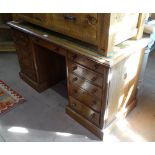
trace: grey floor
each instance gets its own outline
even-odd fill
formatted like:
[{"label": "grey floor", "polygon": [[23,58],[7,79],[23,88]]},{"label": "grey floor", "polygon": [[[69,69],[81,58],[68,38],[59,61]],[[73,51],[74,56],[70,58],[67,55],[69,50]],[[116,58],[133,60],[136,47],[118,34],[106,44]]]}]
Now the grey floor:
[{"label": "grey floor", "polygon": [[[12,53],[0,53],[0,79],[7,83],[9,86],[18,92],[23,95],[26,100],[23,104],[19,105],[15,108],[4,114],[0,116],[0,142],[7,141],[58,141],[100,141],[99,139],[86,129],[76,122],[65,113],[65,107],[67,103],[66,90],[64,82],[61,82],[49,89],[39,94],[28,85],[19,78],[18,74],[19,70],[19,66],[16,54]],[[152,52],[147,68],[145,75],[143,96],[140,96],[139,102],[136,108],[129,114],[127,118],[118,122],[111,132],[106,132],[104,141],[111,141],[109,142],[118,141],[155,141],[155,69],[155,52]]]}]

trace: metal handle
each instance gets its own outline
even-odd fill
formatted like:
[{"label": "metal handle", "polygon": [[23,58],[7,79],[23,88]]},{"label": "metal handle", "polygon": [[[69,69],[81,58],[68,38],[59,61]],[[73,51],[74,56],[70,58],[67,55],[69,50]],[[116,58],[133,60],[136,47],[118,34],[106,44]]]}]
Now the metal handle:
[{"label": "metal handle", "polygon": [[64,19],[68,21],[75,21],[76,19],[76,17],[74,16],[68,15],[64,15]]}]

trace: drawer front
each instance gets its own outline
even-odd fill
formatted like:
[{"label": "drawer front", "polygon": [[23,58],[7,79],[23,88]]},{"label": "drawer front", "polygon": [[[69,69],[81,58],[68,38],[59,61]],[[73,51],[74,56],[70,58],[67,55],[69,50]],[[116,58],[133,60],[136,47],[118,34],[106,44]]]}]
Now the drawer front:
[{"label": "drawer front", "polygon": [[69,60],[68,65],[69,72],[75,74],[88,80],[93,84],[98,86],[101,87],[103,86],[103,82],[104,80],[103,81],[104,76],[101,74],[97,73],[93,71],[91,71],[91,70],[81,66],[82,65],[78,65],[78,64],[71,61],[70,62]]},{"label": "drawer front", "polygon": [[85,105],[81,103],[72,97],[70,95],[69,100],[69,106],[78,113],[87,119],[94,124],[98,126],[99,126],[100,122],[100,114],[94,111]]},{"label": "drawer front", "polygon": [[96,72],[100,73],[105,75],[105,67],[95,62],[84,56],[78,54],[72,53],[70,52],[68,55],[68,57],[69,59],[82,65],[95,71]]},{"label": "drawer front", "polygon": [[29,22],[36,24],[42,25],[43,26],[47,24],[47,14],[43,13],[21,13],[23,14],[19,14],[19,17]]},{"label": "drawer front", "polygon": [[83,13],[85,14],[80,13],[76,14],[77,13],[61,13],[57,14],[53,13],[55,14],[48,14],[48,23],[51,27],[52,28],[56,31],[62,33],[71,37],[85,41],[90,43],[97,44],[97,22],[98,24],[97,14],[93,13],[95,14]]},{"label": "drawer front", "polygon": [[99,99],[101,99],[102,95],[102,89],[98,87],[91,84],[84,79],[81,78],[75,75],[71,74],[70,73],[69,78],[70,84],[72,84],[76,86],[78,86],[83,89],[87,91],[90,95],[97,97]]},{"label": "drawer front", "polygon": [[80,89],[80,88],[73,85],[70,85],[69,88],[69,94],[75,98],[76,99],[90,107],[94,110],[100,112],[101,110],[101,100],[97,99],[99,98],[94,98],[94,96],[89,95],[84,89]]}]

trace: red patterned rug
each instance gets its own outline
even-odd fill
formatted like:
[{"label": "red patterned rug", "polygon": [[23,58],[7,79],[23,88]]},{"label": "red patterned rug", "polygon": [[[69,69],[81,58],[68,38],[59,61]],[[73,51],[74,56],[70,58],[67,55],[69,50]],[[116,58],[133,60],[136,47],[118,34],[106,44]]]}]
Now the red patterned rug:
[{"label": "red patterned rug", "polygon": [[13,90],[2,81],[0,79],[0,114],[4,113],[2,112],[6,112],[8,111],[14,107],[18,104],[22,103],[24,100],[24,98],[15,91]]}]

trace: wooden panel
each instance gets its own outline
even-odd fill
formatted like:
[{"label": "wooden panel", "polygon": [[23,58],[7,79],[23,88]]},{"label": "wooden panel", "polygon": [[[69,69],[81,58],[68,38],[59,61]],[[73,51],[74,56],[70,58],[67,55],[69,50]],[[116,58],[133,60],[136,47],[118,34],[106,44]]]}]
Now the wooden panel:
[{"label": "wooden panel", "polygon": [[88,69],[71,61],[68,61],[68,66],[69,72],[70,72],[86,79],[90,81],[89,82],[93,84],[102,88],[104,79],[103,80],[104,76],[103,75],[90,70],[91,69]]},{"label": "wooden panel", "polygon": [[78,87],[73,85],[69,85],[69,94],[75,98],[76,99],[85,104],[91,108],[99,112],[101,111],[101,100],[98,100],[100,99],[94,97],[94,96],[89,95],[89,93],[83,89],[81,89]]},{"label": "wooden panel", "polygon": [[144,51],[139,49],[139,51],[137,51],[121,62],[119,63],[114,67],[112,69],[110,73],[111,81],[110,79],[109,91],[108,104],[107,106],[105,119],[106,121],[106,125],[110,124],[115,118],[125,114],[126,116],[128,105],[132,103],[135,104],[137,89],[137,83],[140,71],[141,65],[143,58]]},{"label": "wooden panel", "polygon": [[36,69],[35,71],[34,60],[34,56],[32,50],[32,46],[28,36],[25,34],[16,30],[13,30],[13,38],[15,43],[16,51],[17,52],[20,65],[21,69],[21,72],[25,74],[30,78],[35,81],[37,80]]},{"label": "wooden panel", "polygon": [[69,79],[70,83],[73,83],[71,84],[76,85],[87,91],[89,94],[94,96],[100,99],[101,99],[102,95],[102,89],[98,87],[91,84],[84,79],[81,78],[75,75],[71,74],[69,74]]},{"label": "wooden panel", "polygon": [[100,122],[100,117],[99,113],[96,112],[92,110],[83,104],[78,101],[72,97],[70,95],[69,100],[70,100],[69,105],[70,107],[83,116],[91,122],[98,126],[99,126]]}]

